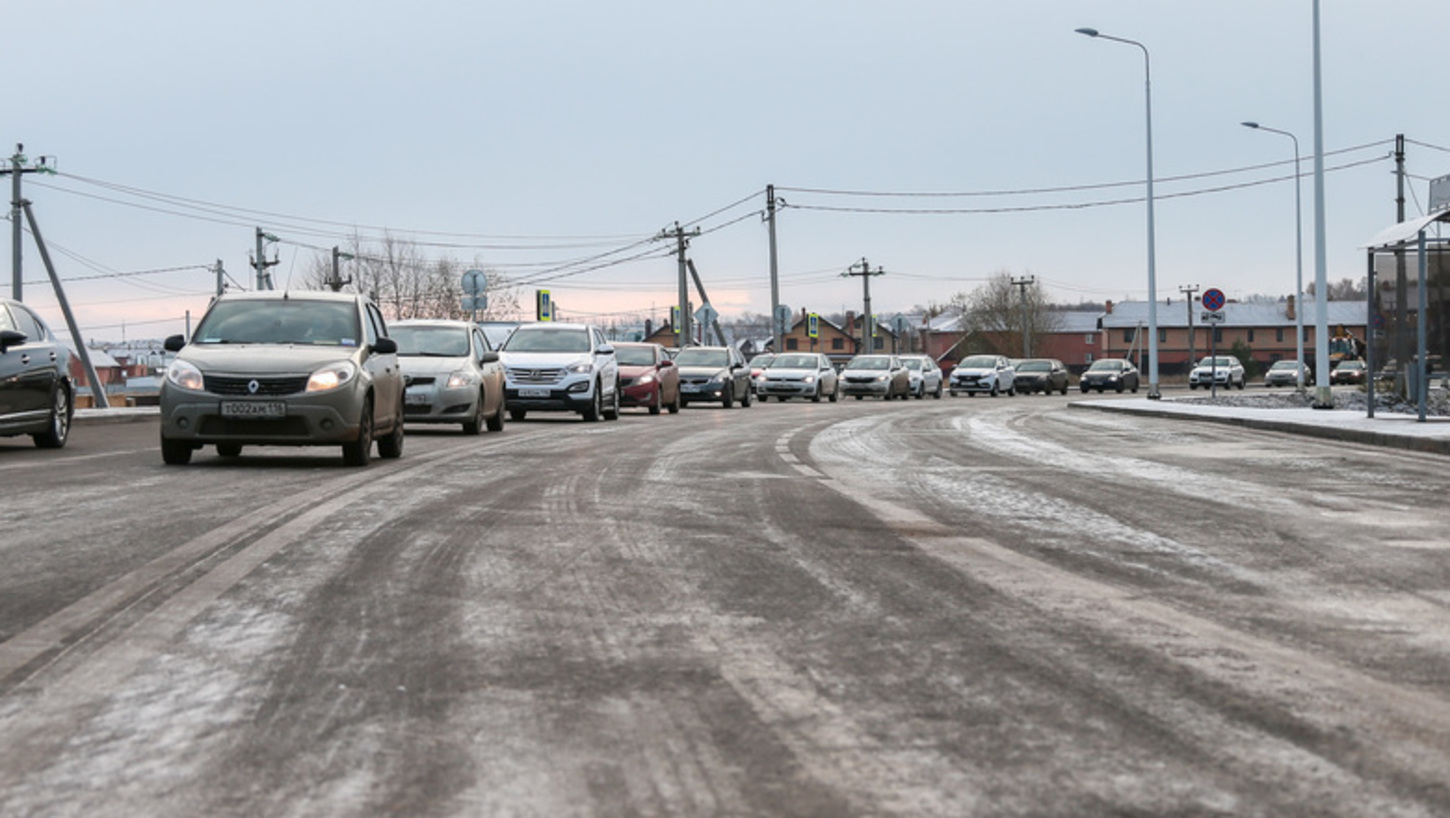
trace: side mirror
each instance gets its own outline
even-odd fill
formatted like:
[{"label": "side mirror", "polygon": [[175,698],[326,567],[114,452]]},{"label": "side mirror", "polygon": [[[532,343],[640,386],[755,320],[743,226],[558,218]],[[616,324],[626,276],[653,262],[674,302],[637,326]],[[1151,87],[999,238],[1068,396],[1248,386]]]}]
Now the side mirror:
[{"label": "side mirror", "polygon": [[7,351],[9,347],[24,343],[27,337],[24,333],[14,330],[4,330],[0,332],[0,353]]},{"label": "side mirror", "polygon": [[185,346],[186,342],[185,336],[179,334],[167,337],[164,342],[163,347],[165,351],[172,352],[179,352]]},{"label": "side mirror", "polygon": [[376,354],[396,354],[397,350],[397,344],[393,339],[386,337],[381,337],[371,346],[371,351]]},{"label": "side mirror", "polygon": [[488,364],[497,362],[500,360],[498,352],[493,351],[485,351],[480,357],[479,363],[484,364]]},{"label": "side mirror", "polygon": [[615,350],[613,346],[607,343],[598,348],[597,352],[600,354],[611,355],[615,355]]},{"label": "side mirror", "polygon": [[666,358],[658,363],[658,368],[662,369],[674,366],[674,361],[668,358]]}]

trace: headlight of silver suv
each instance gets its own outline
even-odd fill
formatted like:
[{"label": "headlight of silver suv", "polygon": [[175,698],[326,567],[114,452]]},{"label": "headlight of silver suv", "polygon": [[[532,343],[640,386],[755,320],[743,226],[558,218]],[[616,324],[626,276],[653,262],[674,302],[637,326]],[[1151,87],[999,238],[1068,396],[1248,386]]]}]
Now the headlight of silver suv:
[{"label": "headlight of silver suv", "polygon": [[169,366],[166,373],[166,379],[173,384],[181,388],[193,391],[204,391],[204,379],[202,373],[193,365],[185,361],[177,359]]},{"label": "headlight of silver suv", "polygon": [[320,392],[333,390],[345,385],[357,374],[357,368],[351,361],[344,361],[329,365],[313,372],[309,377],[305,392]]},{"label": "headlight of silver suv", "polygon": [[572,374],[588,374],[593,372],[593,363],[590,361],[585,361],[568,366],[566,371]]}]

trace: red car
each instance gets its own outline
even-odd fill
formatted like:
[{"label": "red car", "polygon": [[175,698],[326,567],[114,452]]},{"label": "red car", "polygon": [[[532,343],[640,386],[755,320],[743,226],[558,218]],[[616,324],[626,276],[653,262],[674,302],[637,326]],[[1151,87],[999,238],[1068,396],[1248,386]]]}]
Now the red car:
[{"label": "red car", "polygon": [[679,373],[664,347],[656,343],[633,342],[619,342],[613,344],[619,372],[620,402],[621,407],[646,407],[653,416],[659,414],[666,407],[671,414],[678,413],[681,407],[679,387]]}]

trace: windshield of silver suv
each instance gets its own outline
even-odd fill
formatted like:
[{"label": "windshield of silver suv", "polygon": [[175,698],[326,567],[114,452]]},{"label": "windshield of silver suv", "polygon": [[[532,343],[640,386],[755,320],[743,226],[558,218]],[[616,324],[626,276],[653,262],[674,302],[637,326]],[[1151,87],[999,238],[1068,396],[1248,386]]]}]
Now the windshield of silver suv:
[{"label": "windshield of silver suv", "polygon": [[568,352],[587,353],[591,351],[588,330],[576,328],[542,327],[519,327],[510,337],[501,350],[509,352]]}]

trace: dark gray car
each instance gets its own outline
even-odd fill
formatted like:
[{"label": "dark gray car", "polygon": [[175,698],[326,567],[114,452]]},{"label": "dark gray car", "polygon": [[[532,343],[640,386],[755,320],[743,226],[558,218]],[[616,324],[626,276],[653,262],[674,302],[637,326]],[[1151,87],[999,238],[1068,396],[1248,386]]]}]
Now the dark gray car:
[{"label": "dark gray car", "polygon": [[31,435],[36,446],[43,448],[60,448],[66,444],[74,410],[74,386],[69,378],[70,350],[56,339],[43,320],[23,304],[9,299],[0,299],[0,436]]},{"label": "dark gray car", "polygon": [[206,311],[189,343],[180,335],[166,339],[166,350],[178,353],[160,387],[161,453],[166,464],[187,464],[196,449],[209,444],[223,457],[239,456],[244,445],[316,446],[340,445],[347,465],[367,466],[375,439],[380,457],[399,458],[404,443],[403,380],[394,343],[377,306],[364,296],[343,293],[266,291],[223,295]]}]

